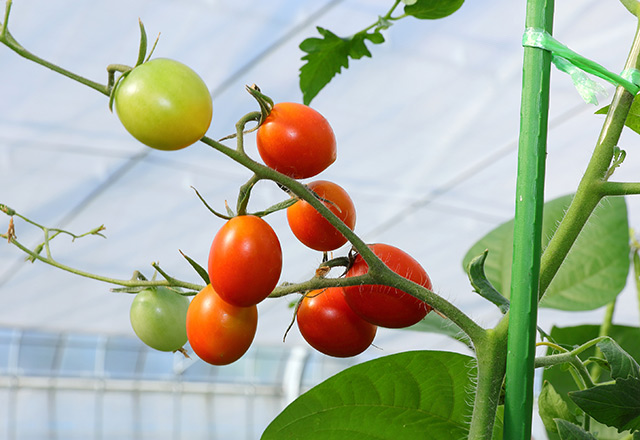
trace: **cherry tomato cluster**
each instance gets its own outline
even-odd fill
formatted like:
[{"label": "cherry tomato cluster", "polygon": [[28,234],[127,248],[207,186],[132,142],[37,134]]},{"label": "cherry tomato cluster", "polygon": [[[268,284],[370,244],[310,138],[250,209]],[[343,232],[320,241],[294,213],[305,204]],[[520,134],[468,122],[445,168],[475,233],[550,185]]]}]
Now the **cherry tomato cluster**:
[{"label": "cherry tomato cluster", "polygon": [[[214,365],[226,365],[242,357],[254,340],[258,318],[257,305],[271,294],[280,279],[283,261],[281,245],[275,232],[264,219],[255,215],[240,214],[228,220],[216,234],[210,248],[207,270],[210,283],[191,300],[177,291],[167,288],[146,289],[137,294],[130,311],[132,327],[141,340],[153,348],[164,351],[179,351],[187,341],[202,360]],[[117,114],[126,129],[136,138],[150,147],[162,150],[174,150],[186,147],[204,136],[211,122],[211,98],[204,82],[190,68],[173,60],[156,59],[137,66],[118,83],[114,91],[114,101]],[[348,287],[335,287],[307,292],[303,295],[296,308],[297,325],[304,339],[315,349],[330,356],[346,357],[358,355],[372,344],[378,327],[398,328],[410,326],[421,320],[431,309],[426,303],[398,289],[380,285],[356,285]],[[318,112],[302,104],[284,102],[273,105],[257,130],[256,141],[259,154],[265,165],[294,179],[306,179],[316,176],[337,160],[335,135],[327,120]],[[307,201],[299,199],[287,208],[286,216],[290,229],[300,242],[312,249],[326,253],[339,249],[348,239]],[[352,231],[355,227],[356,209],[348,193],[335,183],[323,179],[307,183],[308,189]],[[394,272],[429,289],[433,287],[427,273],[415,259],[394,246],[379,243],[370,245],[370,249]],[[359,254],[351,259],[345,278],[366,274],[369,266]]]}]

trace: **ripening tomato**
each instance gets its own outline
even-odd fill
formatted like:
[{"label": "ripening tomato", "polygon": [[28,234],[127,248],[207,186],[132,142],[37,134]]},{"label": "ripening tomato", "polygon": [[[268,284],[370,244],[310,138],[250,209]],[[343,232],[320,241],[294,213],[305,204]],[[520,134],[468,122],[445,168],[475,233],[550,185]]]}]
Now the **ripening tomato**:
[{"label": "ripening tomato", "polygon": [[[346,243],[347,239],[314,208],[307,201],[299,200],[287,209],[287,217],[290,228],[296,237],[305,245],[315,250],[324,251],[334,250]],[[335,214],[351,229],[355,228],[356,216],[355,207],[347,192],[337,184],[327,181],[320,180],[309,183],[308,187],[318,195],[326,206]]]},{"label": "ripening tomato", "polygon": [[193,298],[187,312],[186,323],[187,336],[192,349],[202,360],[213,365],[227,365],[241,358],[251,345],[256,334],[258,314],[256,306],[244,307],[237,307],[224,302],[209,284]]},{"label": "ripening tomato", "polygon": [[203,137],[209,128],[212,118],[212,99],[206,84],[191,68],[177,61],[164,58],[157,58],[135,67],[119,82],[115,91],[114,100],[117,115],[128,132],[145,145],[161,150],[176,150],[189,146]]},{"label": "ripening tomato", "polygon": [[[422,320],[432,308],[422,301],[398,289],[381,285],[357,285],[344,288],[345,299],[351,308],[364,319],[379,326],[391,328],[401,328],[410,326]],[[424,269],[418,262],[405,252],[393,246],[385,244],[373,244],[368,247],[393,271],[406,278],[431,290],[433,285],[428,275]],[[353,264],[347,273],[347,277],[365,274],[368,270],[368,265],[361,256],[357,255]]]},{"label": "ripening tomato", "polygon": [[219,230],[214,239],[211,246],[208,263],[208,272],[212,286],[224,301],[236,306],[245,307],[257,304],[268,296],[275,287],[279,279],[282,267],[282,253],[280,243],[276,234],[266,221],[256,216],[248,215],[234,217],[230,220]]},{"label": "ripening tomato", "polygon": [[159,351],[177,351],[187,342],[186,325],[186,316],[189,305],[189,298],[165,287],[158,287],[143,290],[136,294],[130,309],[130,322],[135,333],[145,344]]},{"label": "ripening tomato", "polygon": [[293,178],[300,179],[311,177],[316,175],[325,169],[336,160],[337,154],[335,135],[327,120],[315,110],[303,104],[287,102],[283,102],[275,105],[258,129],[256,139],[258,151],[262,159],[267,166]]},{"label": "ripening tomato", "polygon": [[315,349],[327,355],[337,357],[350,357],[360,354],[371,345],[377,331],[377,327],[361,318],[349,307],[344,298],[342,288],[337,287],[311,291],[302,301],[297,312],[297,321],[300,332],[306,341]]}]

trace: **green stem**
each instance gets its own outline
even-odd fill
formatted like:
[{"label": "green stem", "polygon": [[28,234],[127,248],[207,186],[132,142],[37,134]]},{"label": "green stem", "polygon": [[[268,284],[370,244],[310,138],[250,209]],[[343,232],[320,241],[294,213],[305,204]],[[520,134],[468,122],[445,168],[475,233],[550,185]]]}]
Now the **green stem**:
[{"label": "green stem", "polygon": [[19,55],[27,59],[83,84],[109,97],[109,91],[108,86],[98,83],[83,77],[43,59],[28,51],[16,41],[9,31],[8,24],[11,6],[12,1],[7,1],[5,9],[4,21],[0,35],[0,42]]},{"label": "green stem", "polygon": [[506,352],[508,320],[504,319],[493,329],[487,330],[484,336],[480,341],[476,341],[476,356],[478,364],[477,383],[475,392],[473,410],[468,439],[473,440],[492,440],[497,408],[499,404],[500,395],[505,374],[507,350]]},{"label": "green stem", "polygon": [[80,270],[63,264],[51,258],[49,250],[49,256],[45,257],[31,250],[13,238],[10,242],[31,257],[32,259],[40,261],[57,268],[83,277],[126,287],[140,287],[171,286],[180,287],[196,291],[200,291],[204,286],[187,282],[172,278],[170,282],[166,280],[160,281],[149,281],[133,279],[127,280],[118,279],[99,275]]},{"label": "green stem", "polygon": [[[485,330],[452,304],[433,292],[397,274],[390,269],[376,256],[362,239],[357,235],[303,184],[268,167],[253,160],[245,154],[235,149],[230,148],[219,142],[204,136],[201,141],[227,156],[255,173],[257,178],[274,181],[289,190],[301,199],[305,200],[330,222],[339,232],[343,234],[366,261],[369,268],[368,274],[372,276],[373,284],[391,285],[426,302],[432,307],[442,313],[463,330],[474,343],[483,338]],[[276,289],[273,295],[279,295],[283,292],[291,292],[290,288],[283,290]],[[327,280],[313,286],[328,287]],[[339,282],[333,278],[330,285],[335,285]]]},{"label": "green stem", "polygon": [[[540,298],[544,294],[586,222],[602,197],[605,195],[623,191],[640,189],[637,184],[631,183],[626,184],[604,181],[608,171],[634,97],[622,87],[618,87],[616,91],[606,117],[592,156],[564,218],[549,243],[542,256],[540,279]],[[624,69],[640,69],[640,29],[638,27]]]},{"label": "green stem", "polygon": [[614,182],[604,181],[599,184],[600,195],[605,196],[612,196],[635,195],[640,194],[640,182]]},{"label": "green stem", "polygon": [[245,184],[240,187],[236,208],[237,216],[246,215],[249,200],[251,191],[255,185],[260,179],[255,173]]}]

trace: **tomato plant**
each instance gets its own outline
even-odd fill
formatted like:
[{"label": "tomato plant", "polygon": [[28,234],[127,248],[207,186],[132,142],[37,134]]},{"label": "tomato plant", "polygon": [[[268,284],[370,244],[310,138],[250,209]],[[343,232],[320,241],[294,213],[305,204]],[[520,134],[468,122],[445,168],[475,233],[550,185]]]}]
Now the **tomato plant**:
[{"label": "tomato plant", "polygon": [[191,68],[177,61],[164,58],[157,58],[142,64],[127,72],[125,77],[117,84],[114,97],[115,107],[117,115],[128,132],[145,145],[161,150],[176,150],[189,146],[202,138],[209,128],[212,118],[212,99],[206,84]]},{"label": "tomato plant", "polygon": [[[263,439],[347,436],[386,438],[466,438],[478,440],[531,438],[533,368],[544,368],[544,383],[537,406],[551,438],[595,438],[588,430],[604,438],[628,439],[640,436],[640,353],[637,346],[640,328],[613,325],[614,302],[627,282],[630,255],[636,281],[640,272],[640,245],[635,238],[631,249],[625,196],[640,194],[640,181],[608,180],[626,158],[619,141],[624,125],[640,133],[637,112],[640,86],[635,74],[640,63],[640,31],[635,37],[621,76],[572,51],[551,37],[552,1],[528,0],[524,47],[523,85],[516,196],[516,218],[490,232],[469,251],[464,262],[473,291],[495,304],[503,315],[493,328],[485,328],[446,299],[431,291],[431,280],[418,262],[396,247],[377,243],[370,247],[391,270],[419,284],[410,283],[377,265],[370,270],[362,257],[325,259],[308,280],[276,287],[282,264],[281,247],[272,229],[261,218],[245,215],[229,221],[214,238],[208,270],[186,257],[207,284],[210,275],[216,289],[179,280],[154,265],[162,280],[137,277],[122,280],[93,274],[63,265],[54,259],[49,242],[57,236],[100,235],[101,227],[80,235],[59,229],[44,227],[0,203],[0,211],[10,216],[9,228],[0,236],[35,260],[81,275],[117,285],[122,292],[139,292],[130,309],[131,325],[143,341],[160,350],[179,349],[186,335],[201,358],[218,366],[239,359],[252,343],[257,325],[256,303],[273,291],[272,297],[311,291],[296,312],[301,333],[312,346],[332,356],[351,356],[370,346],[378,325],[402,328],[421,320],[432,306],[448,321],[422,323],[417,329],[440,330],[447,326],[472,349],[474,358],[453,353],[420,350],[379,358],[343,372],[297,399],[265,432]],[[303,206],[314,201],[299,180],[320,173],[336,159],[335,136],[324,118],[308,107],[291,103],[276,104],[264,94],[259,109],[239,119],[235,134],[217,141],[204,137],[203,142],[255,173],[240,194],[258,180],[272,180],[304,202],[297,203],[286,213],[295,235],[308,246],[322,250],[337,246],[322,241],[337,231]],[[158,58],[124,74],[113,93],[117,114],[131,134],[153,148],[180,149],[202,137],[211,122],[211,101],[203,82],[182,64]],[[571,66],[600,76],[618,86],[611,104],[596,113],[608,114],[593,154],[574,194],[546,204],[542,212],[548,114],[549,60],[565,71]],[[306,104],[352,58],[371,56],[366,45],[384,43],[383,33],[391,23],[406,16],[429,20],[445,17],[459,8],[464,0],[398,0],[376,23],[347,38],[318,27],[321,38],[309,38],[300,45],[306,64],[300,69],[300,84]],[[536,326],[536,303],[568,312],[606,308],[603,324],[546,330]],[[7,3],[0,29],[0,42],[20,55],[108,95],[112,92],[113,70],[104,86],[47,62],[25,50],[7,29],[11,0]],[[258,149],[265,163],[280,174],[257,163],[244,152],[243,135],[253,131],[246,126],[270,112],[258,129]],[[18,242],[13,217],[42,230],[44,240],[33,249]],[[340,217],[352,209],[317,185],[314,190],[332,211],[352,228],[349,218]],[[596,86],[571,72],[587,100],[594,98]],[[162,286],[199,291],[189,307],[188,299]],[[347,281],[330,275],[331,268],[348,263]],[[367,247],[357,235],[348,234],[355,249],[366,254]],[[640,13],[634,0],[621,1],[636,18]],[[538,339],[550,349],[547,356],[535,356]],[[290,206],[294,198],[268,208],[262,215]],[[339,288],[365,272],[360,285]],[[141,39],[139,61],[146,55],[146,37]],[[504,432],[497,407],[504,401]],[[221,143],[236,137],[236,149]],[[185,72],[186,81],[173,81]],[[239,214],[247,207],[239,202]]]},{"label": "tomato plant", "polygon": [[189,305],[189,298],[165,287],[144,289],[136,295],[130,308],[130,322],[135,333],[145,344],[159,351],[177,351],[187,342],[186,323],[186,316]]},{"label": "tomato plant", "polygon": [[186,319],[186,330],[189,342],[194,352],[204,361],[213,365],[226,365],[234,362],[243,356],[253,341],[256,332],[258,315],[256,306],[244,307],[238,307],[225,302],[209,284],[194,297],[188,309]]},{"label": "tomato plant", "polygon": [[288,102],[276,103],[258,129],[256,140],[259,154],[267,166],[293,178],[300,179],[312,177],[323,171],[336,160],[337,150],[334,132],[328,122],[319,112],[303,104]]},{"label": "tomato plant", "polygon": [[[350,307],[363,318],[372,323],[383,327],[396,328],[408,327],[422,320],[431,309],[426,303],[396,288],[380,285],[358,285],[344,288],[345,298]],[[379,243],[369,246],[374,253],[393,271],[406,278],[429,289],[433,288],[432,283],[427,273],[419,263],[405,252],[393,246]],[[350,277],[365,274],[368,270],[368,265],[361,256],[357,255],[346,276]]]},{"label": "tomato plant", "polygon": [[376,334],[377,327],[361,318],[349,307],[344,298],[342,288],[328,288],[309,292],[303,298],[297,312],[297,323],[300,331],[305,340],[315,349],[327,355],[337,357],[349,357],[358,355],[370,346]]},{"label": "tomato plant", "polygon": [[276,285],[279,279],[282,267],[282,253],[280,243],[276,234],[267,222],[259,217],[251,215],[233,217],[218,232],[214,238],[210,250],[208,264],[208,271],[212,286],[224,300],[233,305],[245,307],[257,304],[268,296]]},{"label": "tomato plant", "polygon": [[[346,243],[347,239],[314,208],[306,201],[300,200],[287,209],[287,218],[289,226],[296,237],[305,245],[315,250],[324,251],[334,250]],[[329,209],[335,214],[351,229],[355,228],[356,213],[353,201],[342,187],[332,182],[320,180],[307,184],[308,188],[315,192]]]}]

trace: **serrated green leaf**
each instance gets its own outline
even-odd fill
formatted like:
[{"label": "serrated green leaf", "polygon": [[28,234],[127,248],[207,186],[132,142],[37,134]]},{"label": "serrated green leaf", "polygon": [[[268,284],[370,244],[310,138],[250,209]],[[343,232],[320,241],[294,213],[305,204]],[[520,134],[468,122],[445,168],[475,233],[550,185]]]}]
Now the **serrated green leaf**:
[{"label": "serrated green leaf", "polygon": [[304,40],[299,46],[302,51],[307,53],[301,59],[307,62],[300,68],[300,88],[303,94],[303,101],[307,106],[312,100],[332,79],[336,75],[340,73],[343,68],[349,68],[349,58],[359,59],[365,56],[372,57],[366,45],[365,39],[377,45],[385,41],[379,32],[368,33],[363,31],[348,38],[341,38],[327,29],[316,27],[322,38],[313,37]]},{"label": "serrated green leaf", "polygon": [[465,0],[419,0],[411,4],[407,4],[404,9],[405,13],[419,19],[439,19],[450,15],[457,11],[463,4]]},{"label": "serrated green leaf", "polygon": [[561,419],[573,423],[578,423],[575,417],[564,400],[551,384],[547,380],[543,384],[542,389],[538,398],[538,402],[539,414],[547,431],[558,432],[557,425],[555,419]]},{"label": "serrated green leaf", "polygon": [[629,430],[633,431],[640,430],[640,379],[630,377],[626,379],[619,379],[613,384],[606,384],[583,390],[570,393],[570,397],[579,407],[596,420],[608,426],[612,426],[621,431]]},{"label": "serrated green leaf", "polygon": [[612,339],[607,339],[597,344],[605,357],[611,369],[611,375],[613,379],[632,377],[640,380],[640,367],[633,357],[623,349]]},{"label": "serrated green leaf", "polygon": [[350,58],[357,59],[364,57],[371,57],[371,54],[367,47],[365,43],[365,39],[366,33],[359,33],[354,35],[348,40],[350,43],[348,54]]},{"label": "serrated green leaf", "polygon": [[560,419],[556,420],[557,426],[557,430],[559,434],[561,440],[598,440],[593,435],[587,432],[579,426],[565,420]]},{"label": "serrated green leaf", "polygon": [[308,440],[374,439],[379,440],[413,440],[427,436],[432,440],[449,440],[453,438],[466,438],[471,410],[468,392],[474,372],[472,358],[452,352],[414,351],[388,356],[354,366],[332,377],[301,396],[285,409],[267,428],[261,440],[301,439]]},{"label": "serrated green leaf", "polygon": [[[629,267],[629,248],[627,210],[624,197],[607,197],[598,205],[580,234],[560,269],[548,288],[539,306],[571,311],[592,310],[612,302],[626,284]],[[510,284],[513,247],[513,219],[497,227],[474,244],[462,260],[465,269],[471,260],[488,248],[489,254],[485,263],[485,274],[496,290],[508,298],[510,293]],[[542,246],[545,248],[556,229],[570,203],[572,196],[564,196],[545,203],[543,214]]]}]

